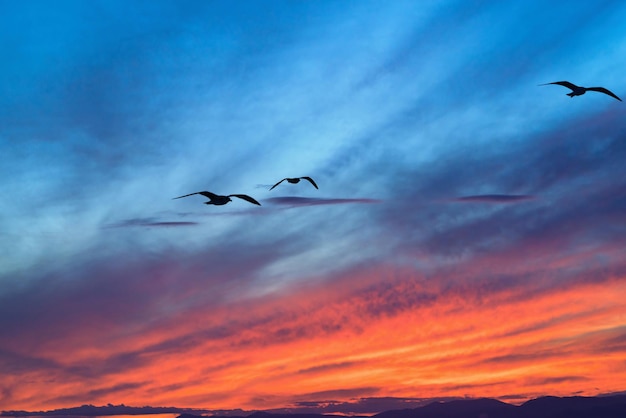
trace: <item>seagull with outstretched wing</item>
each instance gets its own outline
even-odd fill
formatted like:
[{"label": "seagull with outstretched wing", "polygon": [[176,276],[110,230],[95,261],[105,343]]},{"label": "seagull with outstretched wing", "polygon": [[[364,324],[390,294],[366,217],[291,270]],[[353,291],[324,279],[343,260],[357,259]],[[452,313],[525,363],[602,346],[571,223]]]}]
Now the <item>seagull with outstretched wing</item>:
[{"label": "seagull with outstretched wing", "polygon": [[208,205],[224,205],[232,201],[231,197],[236,197],[257,205],[261,205],[258,201],[251,197],[247,195],[243,194],[219,195],[206,191],[202,191],[180,196],[172,199],[177,199],[194,195],[199,194],[206,197],[210,200],[204,203]]},{"label": "seagull with outstretched wing", "polygon": [[295,184],[299,183],[301,179],[307,180],[308,181],[317,189],[319,189],[317,185],[314,180],[310,177],[306,176],[302,177],[290,178],[285,178],[281,180],[272,186],[269,190],[271,190],[277,186],[281,183],[286,180],[290,183]]},{"label": "seagull with outstretched wing", "polygon": [[620,101],[622,101],[619,97],[609,90],[603,87],[584,87],[578,86],[570,82],[566,81],[557,81],[559,82],[554,82],[542,84],[540,86],[553,84],[556,85],[560,85],[568,88],[573,91],[566,94],[572,98],[575,96],[580,96],[584,94],[588,91],[594,91],[606,94]]}]

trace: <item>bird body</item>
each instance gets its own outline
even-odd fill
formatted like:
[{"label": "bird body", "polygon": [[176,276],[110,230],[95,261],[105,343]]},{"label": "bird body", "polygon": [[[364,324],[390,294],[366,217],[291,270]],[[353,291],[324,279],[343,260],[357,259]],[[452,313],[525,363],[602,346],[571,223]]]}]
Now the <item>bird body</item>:
[{"label": "bird body", "polygon": [[566,87],[573,91],[566,94],[572,98],[575,96],[580,96],[584,94],[588,91],[594,91],[603,93],[608,95],[620,101],[622,101],[619,97],[609,90],[603,87],[586,87],[578,86],[574,84],[567,81],[558,81],[539,85],[551,85],[549,84],[560,85]]},{"label": "bird body", "polygon": [[210,200],[204,203],[208,205],[224,205],[232,201],[231,197],[237,197],[244,200],[257,205],[262,205],[253,198],[247,195],[243,194],[219,195],[206,191],[201,191],[177,197],[172,199],[177,199],[194,195],[199,194],[206,197]]},{"label": "bird body", "polygon": [[277,186],[282,182],[286,180],[287,181],[292,184],[296,184],[300,182],[301,178],[302,179],[309,181],[316,189],[319,189],[317,185],[314,180],[310,177],[306,176],[302,177],[290,178],[285,178],[281,180],[272,186],[269,190],[271,190]]}]

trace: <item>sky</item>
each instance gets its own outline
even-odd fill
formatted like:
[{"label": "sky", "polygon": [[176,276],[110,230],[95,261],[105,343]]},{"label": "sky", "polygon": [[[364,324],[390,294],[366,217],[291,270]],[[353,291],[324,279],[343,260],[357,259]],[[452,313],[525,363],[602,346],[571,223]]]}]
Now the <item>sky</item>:
[{"label": "sky", "polygon": [[[626,104],[596,91],[570,99],[564,86],[539,84],[565,80],[584,86],[603,86],[626,99],[626,4],[622,0],[553,2],[522,0],[199,1],[0,1],[0,375],[0,410],[44,410],[89,404],[321,412],[364,413],[418,405],[432,399],[490,397],[517,404],[537,396],[590,396],[626,391]],[[223,195],[246,194],[261,202],[260,207],[235,197],[225,206],[204,205],[204,196],[175,197],[204,190]],[[313,177],[319,190],[306,181],[269,188],[284,177]]]}]

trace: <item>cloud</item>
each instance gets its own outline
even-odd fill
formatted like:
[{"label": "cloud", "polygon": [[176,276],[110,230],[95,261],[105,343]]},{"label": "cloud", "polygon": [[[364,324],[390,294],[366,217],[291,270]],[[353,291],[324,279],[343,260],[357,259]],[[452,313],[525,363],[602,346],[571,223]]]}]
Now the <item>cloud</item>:
[{"label": "cloud", "polygon": [[[381,388],[375,387],[353,387],[355,388],[344,389],[340,389],[326,390],[317,392],[305,393],[296,396],[299,397],[309,399],[314,399],[318,398],[327,399],[337,398],[354,397],[365,394],[373,394],[379,392]],[[312,401],[315,402],[330,402],[328,401]],[[312,402],[310,401],[303,401],[306,402]]]},{"label": "cloud", "polygon": [[381,201],[377,199],[361,198],[314,198],[291,196],[286,197],[276,197],[265,199],[271,203],[278,205],[282,205],[291,207],[304,206],[330,205],[341,204],[351,204],[355,203],[365,204],[380,203]]},{"label": "cloud", "polygon": [[515,203],[523,201],[534,200],[536,196],[528,195],[518,195],[496,194],[488,194],[484,195],[474,195],[459,197],[451,200],[459,202],[469,202],[492,203]]},{"label": "cloud", "polygon": [[[562,391],[602,384],[623,371],[615,355],[591,365],[587,356],[624,352],[623,330],[596,337],[590,331],[613,326],[623,315],[621,296],[625,273],[626,178],[622,175],[626,152],[623,112],[600,96],[553,100],[530,81],[563,67],[608,76],[624,36],[608,43],[602,34],[620,27],[596,22],[623,19],[623,6],[609,2],[589,20],[591,5],[577,4],[564,13],[529,1],[515,6],[435,3],[417,8],[403,1],[383,10],[365,2],[343,7],[306,3],[285,7],[228,8],[217,5],[138,5],[119,15],[117,2],[104,8],[93,26],[84,7],[59,15],[54,7],[21,12],[47,24],[30,39],[13,17],[0,30],[14,26],[10,64],[0,70],[13,93],[0,98],[1,146],[8,154],[3,169],[7,199],[0,203],[1,259],[12,263],[0,290],[0,385],[11,403],[28,406],[50,390],[56,402],[97,401],[108,396],[151,402],[254,406],[255,396],[271,408],[289,402],[297,407],[373,410],[418,401],[414,393],[517,393],[533,365],[555,372],[536,381]],[[224,208],[204,206],[200,200],[169,200],[175,196],[206,188],[251,193],[258,184],[294,171],[312,174],[330,197],[284,196],[258,191],[261,209],[242,201]],[[582,370],[589,371],[589,381],[551,380]],[[581,40],[584,53],[572,56],[568,51]],[[319,196],[313,188],[295,188],[291,191]],[[521,16],[540,25],[513,25]],[[564,356],[573,369],[566,369],[552,352]],[[589,51],[606,57],[588,64]],[[399,398],[368,398],[389,393]],[[495,194],[493,190],[529,194]],[[175,213],[177,207],[198,212]],[[309,210],[282,210],[314,205]]]},{"label": "cloud", "polygon": [[63,368],[59,362],[42,357],[30,356],[7,350],[0,349],[0,371],[4,374],[16,374],[27,371],[36,370],[42,370],[50,372]]},{"label": "cloud", "polygon": [[[415,370],[422,361],[432,366],[420,366],[427,380],[429,367],[449,387],[469,393],[486,390],[497,391],[497,387],[487,379],[455,385],[455,376],[463,366],[479,372],[538,362],[550,362],[555,358],[532,346],[514,348],[506,359],[501,352],[531,336],[550,336],[556,330],[569,329],[556,321],[544,328],[545,318],[564,316],[548,308],[553,305],[567,309],[577,305],[565,302],[578,293],[574,287],[569,296],[554,301],[554,295],[536,295],[530,306],[527,301],[502,297],[524,291],[523,280],[507,287],[506,280],[496,286],[489,285],[494,278],[482,278],[478,286],[467,286],[463,276],[450,280],[442,270],[437,281],[421,280],[415,272],[377,270],[347,271],[333,277],[332,286],[310,284],[304,289],[297,287],[277,298],[270,297],[220,304],[220,274],[213,279],[205,276],[195,283],[176,273],[185,265],[163,260],[148,270],[106,269],[102,265],[92,270],[98,273],[78,292],[68,284],[54,291],[59,282],[42,290],[44,316],[55,321],[72,323],[67,329],[53,328],[54,342],[13,333],[22,348],[33,347],[55,361],[51,365],[57,380],[78,382],[83,378],[103,380],[102,388],[95,384],[86,392],[75,386],[70,389],[84,394],[81,399],[103,399],[107,391],[120,389],[119,396],[133,391],[109,380],[123,372],[132,381],[146,383],[139,389],[160,402],[194,391],[196,403],[218,395],[209,388],[237,376],[253,373],[265,376],[263,383],[253,379],[244,382],[242,392],[253,393],[268,380],[277,388],[323,378],[318,388],[329,387],[335,380],[343,385],[336,389],[299,391],[300,395],[282,399],[297,408],[314,408],[308,412],[371,413],[379,410],[417,406],[422,400],[411,398],[394,399],[346,400],[378,395],[382,389],[375,386],[363,387],[357,383],[363,370],[395,376],[392,371],[400,361],[407,370]],[[29,309],[19,307],[38,306],[41,315],[41,301],[12,297],[3,301],[4,311],[14,313],[12,328],[37,329],[28,322]],[[96,341],[101,351],[92,357],[67,359],[67,350],[78,353]],[[593,305],[602,299],[608,307],[613,303],[602,294],[581,288],[580,293],[596,295],[585,303]],[[459,356],[454,342],[461,339],[465,348],[474,350],[471,360]],[[227,262],[226,251],[197,266],[199,272],[214,264],[215,258]],[[212,304],[203,296],[196,300],[193,295],[203,289],[209,294],[219,293]],[[490,319],[495,308],[501,320],[491,322],[488,330],[481,330],[480,324]],[[541,323],[541,327],[526,326],[527,334],[507,333],[506,330],[523,328],[525,323]],[[46,371],[37,363],[17,359],[28,369]],[[350,353],[334,352],[329,347],[349,343]],[[249,409],[237,393],[223,395]],[[139,326],[143,327],[136,337],[120,335]],[[144,326],[136,317],[143,312],[152,319]],[[538,317],[519,314],[528,310],[545,313]],[[144,382],[141,377],[155,374],[161,378]],[[421,324],[408,332],[402,326],[408,324]],[[229,287],[239,274],[235,270],[233,278],[224,280]],[[392,352],[399,346],[409,350],[404,354]],[[103,307],[111,301],[116,301],[110,312]],[[303,373],[316,379],[294,379]],[[199,362],[213,367],[198,371]],[[602,318],[590,310],[586,318]],[[356,375],[350,386],[343,379]],[[119,292],[129,295],[125,300],[115,295]],[[314,355],[304,348],[317,346]],[[280,367],[271,359],[281,357]],[[63,398],[64,394],[52,394],[51,398]],[[485,337],[491,342],[481,349]],[[72,306],[67,311],[58,309],[65,305]],[[616,337],[616,345],[622,341],[620,333]],[[238,352],[247,355],[238,361]],[[504,383],[508,391],[513,385]]]},{"label": "cloud", "polygon": [[590,380],[590,378],[585,376],[573,375],[567,375],[565,376],[559,376],[539,377],[535,377],[526,379],[524,383],[528,384],[530,386],[543,386],[571,382],[584,382]]},{"label": "cloud", "polygon": [[[453,396],[447,397],[419,398],[417,397],[367,397],[361,396],[369,392],[380,392],[379,388],[359,388],[356,390],[345,390],[329,391],[327,400],[309,401],[294,402],[293,407],[272,410],[272,412],[298,413],[333,414],[335,413],[353,415],[354,414],[373,414],[385,411],[411,409],[420,407],[433,402],[439,402],[464,399],[466,398]],[[337,398],[344,398],[349,397],[351,392],[360,394],[348,401],[344,401],[332,400],[333,395]],[[311,399],[315,399],[317,394],[308,394],[302,396]]]},{"label": "cloud", "polygon": [[104,228],[114,228],[137,227],[171,227],[192,226],[199,225],[199,222],[189,221],[162,221],[155,218],[134,218],[104,225]]},{"label": "cloud", "polygon": [[343,363],[338,363],[318,365],[310,368],[299,370],[298,373],[302,374],[317,373],[345,368],[354,367],[356,362],[341,362]]},{"label": "cloud", "polygon": [[122,383],[111,386],[96,389],[92,389],[82,393],[72,394],[55,397],[47,399],[41,403],[47,404],[52,403],[75,404],[81,403],[87,396],[88,399],[99,398],[108,399],[113,397],[117,397],[121,393],[127,392],[131,390],[142,388],[145,384],[145,382],[130,382],[126,383]]}]

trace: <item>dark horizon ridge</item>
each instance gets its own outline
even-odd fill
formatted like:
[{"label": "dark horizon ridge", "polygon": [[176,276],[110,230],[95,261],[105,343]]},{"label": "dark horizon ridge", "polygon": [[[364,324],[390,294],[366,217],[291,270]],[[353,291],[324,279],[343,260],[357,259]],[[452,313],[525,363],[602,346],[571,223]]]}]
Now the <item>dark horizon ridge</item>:
[{"label": "dark horizon ridge", "polygon": [[[178,418],[197,418],[202,417],[223,418],[283,418],[288,417],[307,418],[335,417],[348,415],[353,418],[364,417],[389,418],[463,418],[469,413],[476,417],[485,416],[492,418],[553,418],[565,416],[569,418],[611,418],[626,417],[626,394],[609,394],[594,396],[571,396],[567,397],[545,396],[529,400],[519,405],[516,405],[490,398],[463,399],[446,401],[434,401],[415,408],[395,409],[372,414],[349,414],[345,412],[314,413],[306,412],[286,412],[290,408],[267,410],[246,411],[239,409],[228,410],[213,410],[202,408],[156,407],[147,406],[139,407],[109,404],[104,406],[87,405],[44,411],[1,411],[0,416],[11,417],[42,416],[101,416],[162,414],[166,413],[179,414]],[[228,414],[230,410],[235,414]],[[214,414],[218,411],[222,413]]]}]

